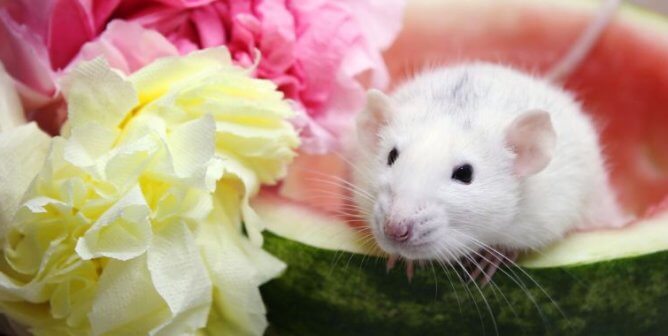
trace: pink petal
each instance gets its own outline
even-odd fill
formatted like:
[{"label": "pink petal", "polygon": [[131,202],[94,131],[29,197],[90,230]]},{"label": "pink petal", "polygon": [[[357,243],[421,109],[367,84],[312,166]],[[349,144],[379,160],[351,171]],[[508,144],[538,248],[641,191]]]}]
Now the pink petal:
[{"label": "pink petal", "polygon": [[253,49],[257,48],[257,38],[261,31],[260,23],[255,17],[249,14],[242,13],[232,17],[232,27],[231,38],[229,44],[230,49],[233,51],[240,51],[246,54],[251,53]]},{"label": "pink petal", "polygon": [[43,37],[46,36],[48,22],[54,0],[13,0],[11,1],[0,1],[3,8],[7,10],[13,19],[18,22],[29,27],[29,29],[39,36]]},{"label": "pink petal", "polygon": [[352,57],[346,57],[343,67],[348,76],[357,76],[368,70],[368,86],[383,89],[389,84],[389,76],[380,52],[389,47],[399,33],[403,20],[403,16],[406,0],[370,0],[366,1],[348,0],[337,0],[349,7],[365,37],[365,46],[359,50],[359,55]]},{"label": "pink petal", "polygon": [[301,32],[295,48],[295,55],[306,76],[304,80],[305,88],[300,97],[305,107],[309,110],[309,114],[317,120],[330,97],[334,84],[332,80],[338,71],[344,55],[356,46],[356,40],[363,38],[353,18],[343,8],[329,3],[314,9],[304,6],[294,6],[301,18],[298,22],[297,31]]},{"label": "pink petal", "polygon": [[128,74],[133,72],[153,61],[158,58],[168,56],[178,55],[178,51],[175,46],[159,33],[153,30],[143,28],[137,23],[129,22],[121,20],[115,20],[110,22],[106,29],[97,40],[88,43],[84,45],[80,53],[70,66],[81,60],[88,60],[100,56],[105,57],[111,66],[123,71]]},{"label": "pink petal", "polygon": [[80,1],[74,0],[55,0],[55,1],[48,28],[47,42],[51,64],[54,69],[61,69],[67,66],[71,59],[77,54],[84,43],[94,38],[94,32],[92,19]]},{"label": "pink petal", "polygon": [[124,17],[126,20],[136,22],[143,26],[153,28],[164,34],[178,29],[185,24],[187,24],[189,17],[189,13],[176,8],[169,7],[162,5],[153,5],[140,9],[142,10],[131,12],[129,16]]},{"label": "pink petal", "polygon": [[176,8],[183,9],[198,7],[206,5],[216,1],[217,0],[156,0],[159,2]]},{"label": "pink petal", "polygon": [[200,49],[200,45],[198,43],[197,33],[193,27],[188,24],[184,24],[176,31],[166,36],[176,46],[181,54],[187,54],[193,51]]},{"label": "pink petal", "polygon": [[50,67],[47,50],[42,40],[25,26],[20,25],[13,20],[6,11],[0,10],[0,54],[0,59],[9,73],[17,83],[17,88],[22,99],[25,109],[29,110],[46,104],[56,92],[56,87],[54,81],[54,75]]},{"label": "pink petal", "polygon": [[191,20],[195,27],[198,33],[200,43],[202,48],[206,48],[221,45],[225,42],[225,31],[221,20],[216,9],[210,6],[193,9]]},{"label": "pink petal", "polygon": [[257,76],[260,78],[264,78],[269,79],[274,82],[287,98],[294,99],[298,98],[300,92],[304,89],[302,79],[303,77],[296,67],[287,73],[281,73],[277,74],[263,65],[261,61],[259,70],[257,68]]},{"label": "pink petal", "polygon": [[284,73],[295,64],[294,47],[296,41],[295,26],[295,19],[292,14],[286,7],[283,1],[264,1],[259,4],[256,10],[258,19],[261,23],[261,39],[258,46],[262,53],[262,58],[260,66],[264,75],[275,76]]},{"label": "pink petal", "polygon": [[93,27],[98,35],[105,27],[113,11],[118,7],[122,0],[95,0],[92,4],[92,13]]},{"label": "pink petal", "polygon": [[360,24],[360,26],[368,42],[376,49],[383,50],[389,47],[395,39],[399,32],[402,26],[404,11],[406,0],[367,0],[363,1],[357,0],[335,0],[350,7],[352,14]]},{"label": "pink petal", "polygon": [[300,137],[302,140],[301,149],[310,154],[325,154],[330,152],[338,146],[338,141],[332,134],[317,123],[310,117],[299,103],[293,101],[293,106],[297,114],[290,121],[298,132]]},{"label": "pink petal", "polygon": [[[389,81],[389,76],[382,58],[381,49],[387,47],[397,33],[401,20],[403,1],[380,1],[336,0],[334,1],[308,1],[292,3],[291,10],[297,18],[297,40],[295,50],[297,65],[292,69],[299,69],[304,75],[303,82],[304,88],[299,94],[299,99],[306,108],[311,121],[321,127],[320,132],[303,132],[304,136],[322,136],[322,139],[311,138],[303,141],[306,145],[305,150],[318,152],[323,149],[321,145],[329,142],[329,138],[340,139],[351,126],[355,114],[363,108],[365,87],[371,86],[381,88],[385,87]],[[325,150],[333,150],[333,146]]]}]

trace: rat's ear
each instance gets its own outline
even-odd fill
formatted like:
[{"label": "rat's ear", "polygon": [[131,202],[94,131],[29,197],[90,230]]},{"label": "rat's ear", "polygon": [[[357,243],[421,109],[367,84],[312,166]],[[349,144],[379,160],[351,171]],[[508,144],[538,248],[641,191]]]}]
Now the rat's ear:
[{"label": "rat's ear", "polygon": [[375,145],[378,139],[378,132],[381,126],[386,123],[390,113],[391,107],[391,103],[390,98],[380,91],[376,89],[370,89],[366,95],[366,105],[363,111],[358,114],[356,122],[357,124],[357,133],[359,140],[363,142],[366,145]]},{"label": "rat's ear", "polygon": [[549,163],[552,158],[556,143],[556,134],[553,127],[550,116],[547,112],[539,110],[531,110],[517,117],[508,127],[505,134],[507,146],[516,154],[514,165],[514,171],[518,176],[523,177],[535,174],[544,169]]}]

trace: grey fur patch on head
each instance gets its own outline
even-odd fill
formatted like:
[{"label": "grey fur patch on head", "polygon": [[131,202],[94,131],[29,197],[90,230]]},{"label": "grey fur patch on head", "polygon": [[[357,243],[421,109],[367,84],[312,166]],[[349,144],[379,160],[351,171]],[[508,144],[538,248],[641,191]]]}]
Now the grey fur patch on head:
[{"label": "grey fur patch on head", "polygon": [[470,80],[468,72],[465,71],[460,77],[458,81],[457,81],[450,94],[451,97],[456,101],[460,101],[462,97],[463,98],[466,98],[467,94],[471,91],[470,90],[464,91],[464,88],[469,84],[469,80]]}]

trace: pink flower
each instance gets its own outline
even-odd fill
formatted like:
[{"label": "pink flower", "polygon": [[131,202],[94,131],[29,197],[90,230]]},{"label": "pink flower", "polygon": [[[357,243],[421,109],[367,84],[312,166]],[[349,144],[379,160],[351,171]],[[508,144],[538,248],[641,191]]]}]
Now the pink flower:
[{"label": "pink flower", "polygon": [[120,21],[108,22],[111,12],[117,5],[119,1],[65,0],[17,0],[4,4],[0,9],[0,59],[14,80],[28,119],[37,121],[43,129],[52,134],[57,134],[66,117],[66,110],[58,86],[58,79],[64,70],[81,59],[93,58],[98,55],[104,55],[112,66],[129,73],[158,57],[178,54],[176,48],[160,34],[154,31],[145,29],[138,24]]},{"label": "pink flower", "polygon": [[[219,0],[109,0],[103,1],[81,0],[39,0],[40,4],[22,0],[26,4],[13,9],[14,27],[7,35],[25,40],[28,34],[35,40],[23,54],[31,54],[22,69],[11,73],[18,82],[46,97],[54,97],[57,93],[53,73],[44,69],[59,70],[80,59],[87,59],[101,54],[110,59],[111,64],[129,73],[157,57],[178,52],[184,54],[194,50],[226,44],[237,63],[248,66],[254,63],[257,49],[262,55],[255,76],[273,80],[293,103],[301,115],[293,121],[300,130],[304,150],[314,153],[323,153],[336,148],[339,138],[363,104],[365,86],[383,88],[388,82],[388,75],[380,52],[389,46],[400,29],[404,0]],[[37,6],[42,8],[33,25],[21,7],[32,9]],[[12,27],[9,13],[0,17],[0,26]],[[25,104],[35,103],[34,96],[23,94]],[[0,58],[5,62],[5,54],[0,52]],[[0,42],[4,40],[0,27]],[[26,25],[22,27],[15,22],[21,22]]]}]

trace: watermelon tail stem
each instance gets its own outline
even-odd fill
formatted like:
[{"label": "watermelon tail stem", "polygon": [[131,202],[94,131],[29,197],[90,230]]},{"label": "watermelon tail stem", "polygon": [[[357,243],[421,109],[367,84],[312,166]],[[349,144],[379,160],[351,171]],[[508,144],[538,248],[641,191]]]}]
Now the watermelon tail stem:
[{"label": "watermelon tail stem", "polygon": [[598,14],[590,24],[586,28],[575,43],[560,61],[547,72],[546,77],[549,81],[556,82],[562,82],[578,67],[593,48],[605,29],[610,23],[621,4],[622,0],[606,0],[599,10]]}]

